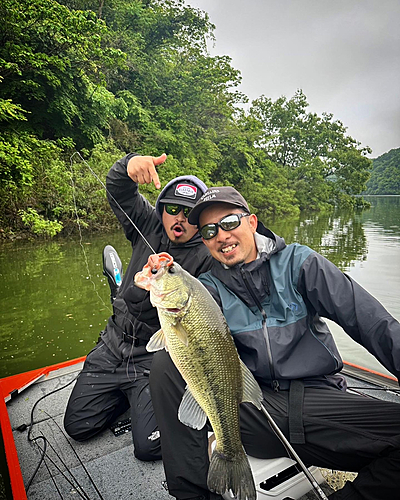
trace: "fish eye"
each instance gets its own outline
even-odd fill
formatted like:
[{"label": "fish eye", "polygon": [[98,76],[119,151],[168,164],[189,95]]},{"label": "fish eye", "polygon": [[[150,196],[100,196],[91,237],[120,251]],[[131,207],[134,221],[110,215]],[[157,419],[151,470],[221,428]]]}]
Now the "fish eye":
[{"label": "fish eye", "polygon": [[151,269],[151,273],[154,275],[157,274],[158,270],[158,269],[154,267],[154,268]]},{"label": "fish eye", "polygon": [[168,271],[170,274],[174,274],[175,272],[175,268],[172,266],[168,268]]}]

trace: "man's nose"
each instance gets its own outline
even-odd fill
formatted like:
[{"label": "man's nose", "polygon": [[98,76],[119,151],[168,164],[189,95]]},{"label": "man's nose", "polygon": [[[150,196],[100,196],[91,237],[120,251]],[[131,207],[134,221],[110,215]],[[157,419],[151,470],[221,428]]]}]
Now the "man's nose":
[{"label": "man's nose", "polygon": [[223,243],[229,240],[231,236],[231,232],[230,231],[226,231],[222,229],[219,226],[218,231],[218,232],[216,236],[217,241]]},{"label": "man's nose", "polygon": [[184,221],[186,220],[186,216],[184,214],[183,209],[176,215],[176,219],[179,221]]}]

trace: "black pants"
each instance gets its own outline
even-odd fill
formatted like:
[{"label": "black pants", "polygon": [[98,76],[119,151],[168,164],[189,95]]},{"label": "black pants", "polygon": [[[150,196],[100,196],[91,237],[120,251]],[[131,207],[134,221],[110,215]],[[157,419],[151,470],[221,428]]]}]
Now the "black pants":
[{"label": "black pants", "polygon": [[[376,500],[400,500],[400,404],[387,402],[348,393],[329,387],[317,388],[305,388],[303,417],[305,436],[305,445],[292,445],[304,463],[331,469],[359,472],[354,483],[348,482],[342,490],[331,495],[329,499]],[[160,431],[164,467],[170,494],[180,499],[188,499],[207,492],[206,480],[208,471],[207,429],[194,430],[180,423],[177,417],[179,405],[186,385],[167,353],[163,350],[156,353],[153,358],[150,380],[152,400]],[[283,446],[273,433],[264,415],[252,405],[247,403],[241,405],[241,431],[243,444],[248,454],[260,458],[275,458],[288,455]],[[265,407],[288,438],[288,391],[275,392],[263,387]]]},{"label": "black pants", "polygon": [[97,346],[89,353],[69,399],[64,419],[64,426],[68,434],[77,441],[83,441],[89,439],[110,426],[116,419],[130,407],[131,411],[132,434],[134,447],[134,455],[141,460],[156,460],[161,458],[159,431],[155,419],[149,389],[149,374],[152,358],[151,354],[133,358],[128,362],[120,362],[101,340]]}]

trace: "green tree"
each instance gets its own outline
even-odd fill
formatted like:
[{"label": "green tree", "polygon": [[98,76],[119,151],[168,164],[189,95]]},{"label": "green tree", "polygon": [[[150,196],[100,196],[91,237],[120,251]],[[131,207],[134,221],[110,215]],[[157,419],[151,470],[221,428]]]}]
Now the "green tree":
[{"label": "green tree", "polygon": [[79,147],[91,147],[102,138],[110,116],[126,116],[126,105],[105,88],[106,72],[121,66],[124,59],[123,53],[119,50],[103,44],[111,34],[104,22],[100,20],[90,11],[71,11],[54,0],[3,0],[0,9],[0,20],[2,27],[0,38],[0,75],[3,79],[0,89],[0,98],[9,99],[31,114],[24,128],[39,138],[52,140],[70,136]]},{"label": "green tree", "polygon": [[289,179],[297,193],[301,209],[308,207],[321,208],[325,203],[354,205],[358,200],[354,197],[365,189],[365,184],[368,179],[371,162],[365,155],[371,152],[369,148],[363,147],[355,140],[346,134],[346,128],[339,120],[333,121],[333,114],[323,113],[321,118],[314,113],[307,113],[308,102],[302,91],[298,90],[290,100],[283,96],[275,101],[263,96],[253,102],[250,113],[263,124],[263,132],[255,145],[263,149],[274,163],[286,169]]},{"label": "green tree", "polygon": [[218,168],[212,174],[213,184],[229,184],[234,186],[245,196],[253,211],[262,217],[266,217],[270,215],[297,215],[299,211],[295,190],[289,184],[285,168],[279,168],[275,163],[271,161],[265,150],[254,146],[260,138],[262,131],[262,125],[260,121],[242,111],[238,110],[235,116],[235,121],[215,140],[219,155]]},{"label": "green tree", "polygon": [[[62,228],[64,235],[76,229],[78,216],[81,229],[95,230],[113,226],[114,219],[105,199],[104,189],[93,176],[88,166],[103,180],[111,164],[127,150],[147,154],[168,153],[168,160],[159,173],[163,183],[178,175],[192,172],[209,184],[230,184],[242,191],[255,211],[266,216],[297,215],[303,207],[318,210],[337,204],[352,204],[367,180],[369,161],[364,157],[368,150],[346,135],[344,126],[327,113],[320,117],[306,111],[308,103],[300,90],[291,100],[283,97],[274,102],[262,96],[254,102],[249,113],[236,106],[248,99],[237,90],[242,78],[227,55],[211,57],[206,44],[214,39],[214,27],[205,12],[191,7],[181,0],[5,0],[0,5],[0,160],[0,221],[8,233],[28,230],[33,234],[54,234]],[[151,186],[140,188],[152,202],[158,192]],[[82,161],[76,150],[87,160]]]},{"label": "green tree", "polygon": [[367,189],[365,194],[377,195],[400,194],[400,148],[393,149],[373,160],[373,166],[370,179],[367,184]]}]

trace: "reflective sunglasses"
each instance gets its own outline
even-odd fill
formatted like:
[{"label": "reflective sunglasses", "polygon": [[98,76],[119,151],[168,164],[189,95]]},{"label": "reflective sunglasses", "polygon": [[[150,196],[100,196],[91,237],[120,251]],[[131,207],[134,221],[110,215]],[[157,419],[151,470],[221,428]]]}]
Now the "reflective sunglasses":
[{"label": "reflective sunglasses", "polygon": [[230,231],[239,227],[241,223],[241,218],[251,215],[247,213],[234,213],[236,214],[231,214],[224,217],[217,223],[211,223],[203,226],[200,230],[201,235],[205,240],[209,240],[215,237],[218,233],[219,227],[225,231]]},{"label": "reflective sunglasses", "polygon": [[177,204],[165,204],[164,207],[165,207],[165,211],[170,215],[174,216],[178,215],[182,210],[185,217],[188,218],[189,215],[191,211],[191,207],[179,205]]}]

